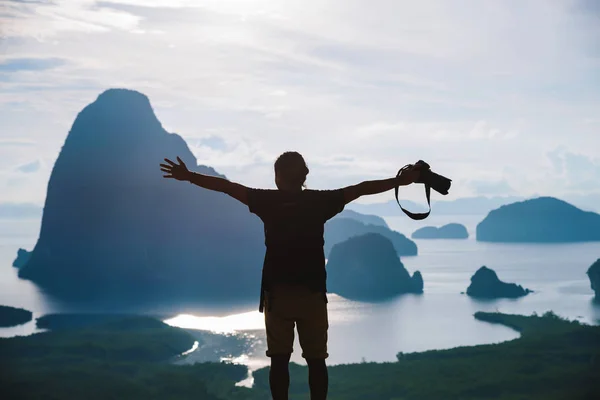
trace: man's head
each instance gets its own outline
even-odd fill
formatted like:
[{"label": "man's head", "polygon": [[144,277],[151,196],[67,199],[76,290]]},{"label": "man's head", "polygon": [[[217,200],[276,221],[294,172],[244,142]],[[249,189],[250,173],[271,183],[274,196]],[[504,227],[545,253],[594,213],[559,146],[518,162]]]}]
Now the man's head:
[{"label": "man's head", "polygon": [[309,171],[303,158],[298,152],[285,152],[278,157],[274,164],[275,174],[275,182],[279,190],[301,190],[305,183],[306,177]]}]

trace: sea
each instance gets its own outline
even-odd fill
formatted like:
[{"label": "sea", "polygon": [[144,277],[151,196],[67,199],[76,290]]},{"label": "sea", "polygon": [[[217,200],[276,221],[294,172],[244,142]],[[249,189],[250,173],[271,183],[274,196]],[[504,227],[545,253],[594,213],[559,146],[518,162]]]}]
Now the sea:
[{"label": "sea", "polygon": [[[497,311],[520,315],[542,314],[550,310],[563,317],[589,324],[600,324],[600,305],[593,303],[593,294],[586,271],[600,256],[600,242],[561,244],[505,244],[476,242],[475,237],[476,225],[485,217],[477,215],[432,215],[424,221],[413,221],[404,216],[383,217],[391,228],[408,236],[417,228],[427,225],[441,226],[452,221],[466,225],[471,237],[465,240],[416,240],[419,255],[411,257],[402,257],[401,261],[410,273],[421,271],[424,281],[424,293],[420,295],[403,295],[388,301],[373,303],[351,301],[333,293],[329,294],[328,365],[368,362],[394,362],[397,354],[501,342],[518,338],[519,334],[510,328],[478,321],[472,316],[478,311]],[[185,363],[223,360],[245,364],[252,371],[267,365],[270,360],[265,356],[266,344],[263,315],[257,311],[257,300],[246,304],[231,306],[224,304],[181,308],[170,306],[170,316],[164,319],[166,323],[186,329],[198,336],[200,344],[176,362]],[[54,301],[32,283],[18,278],[16,269],[11,265],[20,246],[31,251],[39,235],[40,219],[0,220],[0,304],[24,308],[33,312],[35,317],[48,313],[70,311]],[[475,271],[484,265],[495,270],[502,281],[519,283],[535,292],[519,299],[483,301],[473,299],[464,294]],[[17,327],[0,328],[0,338],[39,332],[33,321]],[[291,361],[304,365],[297,336]],[[251,386],[251,374],[241,385]]]}]

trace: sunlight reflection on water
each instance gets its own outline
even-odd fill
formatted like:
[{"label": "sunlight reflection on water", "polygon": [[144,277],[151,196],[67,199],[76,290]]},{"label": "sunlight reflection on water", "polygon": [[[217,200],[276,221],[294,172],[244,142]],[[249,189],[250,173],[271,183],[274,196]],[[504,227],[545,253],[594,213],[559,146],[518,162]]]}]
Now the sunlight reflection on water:
[{"label": "sunlight reflection on water", "polygon": [[244,354],[237,357],[225,357],[221,358],[221,361],[244,365],[248,367],[248,373],[246,378],[238,382],[236,382],[235,386],[252,388],[254,381],[253,372],[259,369],[270,365],[269,360],[256,358],[251,358],[248,354]]},{"label": "sunlight reflection on water", "polygon": [[221,317],[209,316],[204,317],[187,314],[181,314],[166,320],[164,322],[169,325],[185,329],[207,330],[216,333],[234,333],[240,331],[257,330],[264,329],[264,317],[260,312],[256,311],[246,312],[247,313],[235,314]]},{"label": "sunlight reflection on water", "polygon": [[180,354],[182,355],[180,356],[184,356],[193,352],[198,349],[199,345],[199,342],[197,341],[195,341],[191,349],[188,350]]},{"label": "sunlight reflection on water", "polygon": [[[264,315],[257,311],[235,314],[221,317],[209,316],[196,316],[188,314],[181,314],[162,322],[178,328],[206,331],[221,335],[234,335],[238,338],[244,338],[249,339],[253,344],[241,354],[218,357],[220,362],[225,362],[244,365],[248,367],[248,373],[246,378],[236,383],[236,386],[248,387],[252,387],[254,382],[253,371],[260,369],[269,365],[269,360],[265,357],[258,357],[254,353],[254,346],[261,343],[260,339],[247,331],[264,330]],[[197,340],[191,349],[181,354],[182,356],[189,355],[200,348],[199,343]],[[211,347],[211,344],[207,344],[205,340],[204,347]],[[212,349],[216,352],[218,349]]]}]

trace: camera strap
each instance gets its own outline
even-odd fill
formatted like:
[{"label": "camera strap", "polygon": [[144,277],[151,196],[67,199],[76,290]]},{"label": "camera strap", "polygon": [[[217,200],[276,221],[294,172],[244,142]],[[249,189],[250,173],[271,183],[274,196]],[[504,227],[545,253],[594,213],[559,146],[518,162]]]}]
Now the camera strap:
[{"label": "camera strap", "polygon": [[[399,190],[399,186],[395,186],[395,197],[399,206],[404,213],[409,217],[414,220],[422,220],[428,217],[431,211],[430,197],[431,187],[425,183],[425,192],[428,205],[429,209],[426,213],[414,213],[409,211],[402,207],[399,201],[398,196]],[[396,177],[399,177],[405,169],[406,170],[409,166],[408,164],[399,170]]]}]

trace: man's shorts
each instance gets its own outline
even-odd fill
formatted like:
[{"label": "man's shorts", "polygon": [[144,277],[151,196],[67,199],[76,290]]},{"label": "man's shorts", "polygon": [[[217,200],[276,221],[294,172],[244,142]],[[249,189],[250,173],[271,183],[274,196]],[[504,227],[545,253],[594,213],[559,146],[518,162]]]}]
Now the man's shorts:
[{"label": "man's shorts", "polygon": [[300,286],[278,285],[271,290],[265,297],[265,306],[264,310],[267,340],[267,349],[266,356],[271,357],[277,355],[287,355],[293,353],[294,333],[294,326],[297,325],[299,341],[303,351],[301,356],[306,359],[324,359],[328,358],[327,347],[328,316],[325,292],[312,292],[308,288]]}]

